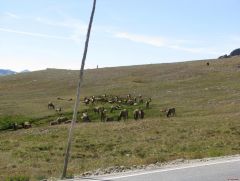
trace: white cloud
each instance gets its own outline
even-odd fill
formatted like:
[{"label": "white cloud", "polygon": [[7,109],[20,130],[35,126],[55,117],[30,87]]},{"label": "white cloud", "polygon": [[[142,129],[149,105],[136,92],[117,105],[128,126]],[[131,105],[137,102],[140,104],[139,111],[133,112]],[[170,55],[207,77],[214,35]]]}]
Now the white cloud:
[{"label": "white cloud", "polygon": [[15,19],[20,19],[20,16],[10,12],[5,12],[5,14],[4,12],[5,16]]},{"label": "white cloud", "polygon": [[152,46],[159,47],[167,48],[177,50],[198,54],[199,53],[205,53],[210,54],[217,55],[220,54],[213,49],[215,48],[199,47],[189,47],[185,45],[187,44],[192,43],[196,44],[197,43],[195,40],[195,42],[191,40],[177,39],[176,40],[164,37],[154,36],[149,36],[136,34],[132,34],[127,32],[117,32],[113,33],[115,37],[129,40],[134,42],[147,44]]},{"label": "white cloud", "polygon": [[36,21],[43,24],[51,26],[61,27],[69,29],[73,33],[70,36],[72,40],[77,41],[75,42],[80,43],[82,39],[83,35],[85,35],[87,28],[87,26],[82,22],[78,20],[71,18],[65,19],[62,21],[53,21],[51,20],[38,17],[39,18],[35,18],[35,22]]},{"label": "white cloud", "polygon": [[115,35],[117,38],[121,38],[130,40],[136,42],[143,43],[151,45],[158,47],[162,47],[163,46],[167,43],[165,39],[160,37],[153,37],[141,35],[131,34],[124,32],[119,32],[121,33],[116,33]]},{"label": "white cloud", "polygon": [[201,53],[205,51],[205,49],[203,48],[190,48],[177,45],[170,45],[166,47],[177,50],[180,50],[192,53]]},{"label": "white cloud", "polygon": [[82,43],[83,38],[86,33],[87,28],[86,24],[77,19],[71,18],[66,18],[60,21],[57,21],[46,18],[39,17],[35,18],[21,16],[17,14],[10,12],[5,12],[3,15],[8,18],[14,19],[18,19],[20,21],[33,21],[37,23],[41,24],[42,27],[47,26],[51,26],[63,29],[64,27],[69,32],[67,37],[39,33],[24,31],[20,31],[13,27],[14,28],[1,28],[0,31],[4,31],[6,32],[19,34],[31,36],[48,38],[61,39],[72,40],[76,42],[77,43]]},{"label": "white cloud", "polygon": [[72,37],[57,36],[53,35],[38,33],[32,32],[20,31],[12,29],[4,28],[0,28],[0,31],[5,32],[19,34],[29,36],[39,37],[46,38],[56,39],[67,40],[73,40]]},{"label": "white cloud", "polygon": [[[0,31],[19,34],[29,36],[39,37],[48,38],[58,39],[67,40],[71,40],[76,42],[77,43],[81,43],[86,32],[87,28],[87,26],[82,22],[78,20],[71,18],[67,18],[61,21],[55,21],[48,19],[39,17],[37,18],[26,18],[25,16],[24,20],[26,21],[29,20],[34,21],[43,25],[48,26],[52,26],[60,28],[65,28],[69,30],[70,31],[69,36],[59,36],[46,34],[33,32],[24,31],[20,31],[16,29],[12,28],[1,28],[0,26]],[[9,12],[6,12],[5,15],[6,16],[16,19],[20,19],[20,16]]]}]

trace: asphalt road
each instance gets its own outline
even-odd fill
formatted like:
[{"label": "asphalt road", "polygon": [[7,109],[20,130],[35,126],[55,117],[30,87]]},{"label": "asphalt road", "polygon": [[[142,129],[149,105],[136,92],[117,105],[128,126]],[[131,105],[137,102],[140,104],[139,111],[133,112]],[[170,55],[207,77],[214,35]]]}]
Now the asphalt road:
[{"label": "asphalt road", "polygon": [[74,179],[71,181],[240,181],[240,157],[235,157],[235,158],[206,161],[207,162],[200,162],[180,165],[176,166],[171,166],[166,168],[144,171],[139,171],[124,173],[113,175],[108,175],[95,177],[85,178]]}]

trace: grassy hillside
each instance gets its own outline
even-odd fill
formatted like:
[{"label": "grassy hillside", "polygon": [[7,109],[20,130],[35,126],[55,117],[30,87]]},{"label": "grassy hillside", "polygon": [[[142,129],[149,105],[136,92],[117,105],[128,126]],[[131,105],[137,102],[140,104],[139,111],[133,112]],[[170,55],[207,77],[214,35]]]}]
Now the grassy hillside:
[{"label": "grassy hillside", "polygon": [[[136,95],[141,94],[146,97],[152,97],[154,103],[161,107],[170,106],[177,107],[181,116],[192,114],[196,111],[198,115],[204,115],[215,112],[223,112],[233,111],[230,102],[238,105],[239,91],[239,78],[240,70],[237,66],[240,61],[239,57],[225,60],[212,60],[209,67],[205,66],[205,62],[201,61],[169,64],[159,64],[136,66],[127,67],[107,68],[90,70],[86,70],[85,78],[82,93],[82,97],[86,96],[107,94],[124,95],[131,93]],[[64,101],[57,100],[57,97],[70,98],[75,98],[76,88],[76,83],[79,71],[49,69],[46,70],[3,77],[0,77],[0,115],[21,115],[35,117],[45,116],[52,114],[47,108],[47,103],[50,101],[54,102],[56,105],[61,106],[67,111],[72,110],[74,102]]]},{"label": "grassy hillside", "polygon": [[[240,74],[240,57],[218,60],[208,60],[211,66],[206,66],[206,61],[201,61],[167,64],[159,64],[86,70],[82,93],[82,97],[86,96],[107,94],[120,95],[137,95],[141,94],[145,97],[152,97],[151,109],[146,114],[146,120],[137,122],[132,120],[126,122],[78,124],[75,133],[72,156],[69,169],[70,173],[78,173],[88,170],[115,165],[149,164],[159,161],[166,161],[179,158],[199,158],[209,156],[216,156],[240,153]],[[42,118],[49,120],[54,119],[55,112],[47,109],[47,102],[52,101],[58,106],[63,107],[65,113],[70,115],[75,101],[57,100],[58,96],[66,99],[75,98],[76,86],[78,71],[49,69],[47,70],[0,77],[0,118],[2,123],[7,120],[32,119],[41,121]],[[27,130],[0,131],[0,178],[9,175],[13,172],[17,175],[26,175],[34,179],[60,175],[62,165],[68,126],[64,125],[51,127],[45,124]],[[176,107],[177,117],[167,119],[159,110],[167,107]],[[81,104],[81,109],[86,109],[85,105]]]}]

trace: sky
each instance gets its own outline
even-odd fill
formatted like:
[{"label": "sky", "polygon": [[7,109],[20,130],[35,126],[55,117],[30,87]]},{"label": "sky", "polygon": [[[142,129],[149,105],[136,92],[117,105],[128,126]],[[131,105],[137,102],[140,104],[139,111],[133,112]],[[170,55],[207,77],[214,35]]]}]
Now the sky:
[{"label": "sky", "polygon": [[[240,26],[239,21],[240,13],[239,9],[240,5],[240,0],[97,0],[96,10],[89,45],[88,53],[85,66],[88,68],[107,67],[158,63],[166,63],[184,61],[216,58],[224,54],[228,54],[234,49],[240,47]],[[93,1],[89,0],[43,0],[39,1],[27,0],[0,0],[0,68],[18,71],[27,69],[32,70],[39,70],[49,68],[76,69],[80,68],[87,28]]]}]

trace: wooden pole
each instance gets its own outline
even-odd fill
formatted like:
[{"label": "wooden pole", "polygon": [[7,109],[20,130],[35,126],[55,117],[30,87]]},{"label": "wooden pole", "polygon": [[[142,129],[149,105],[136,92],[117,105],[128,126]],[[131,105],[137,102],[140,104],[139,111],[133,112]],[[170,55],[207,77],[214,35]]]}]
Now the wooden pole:
[{"label": "wooden pole", "polygon": [[62,174],[61,179],[67,178],[66,177],[67,169],[69,158],[69,157],[71,146],[73,131],[77,118],[77,114],[80,102],[80,90],[83,79],[85,62],[87,54],[88,46],[91,30],[93,19],[95,11],[96,4],[96,0],[93,0],[93,6],[92,10],[89,24],[86,38],[84,51],[82,59],[81,67],[80,71],[78,84],[77,88],[77,92],[75,104],[74,108],[73,117],[70,128],[68,138],[67,146],[65,154],[64,165]]}]

